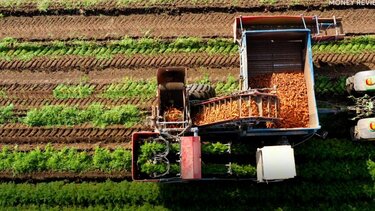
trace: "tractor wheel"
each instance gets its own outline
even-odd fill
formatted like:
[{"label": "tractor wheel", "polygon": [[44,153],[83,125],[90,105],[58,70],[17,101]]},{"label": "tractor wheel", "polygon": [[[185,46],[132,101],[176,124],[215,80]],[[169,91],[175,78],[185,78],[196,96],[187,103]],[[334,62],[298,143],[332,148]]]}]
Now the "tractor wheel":
[{"label": "tractor wheel", "polygon": [[189,100],[204,100],[215,97],[216,96],[215,89],[209,85],[203,84],[192,84],[187,86],[187,91],[189,96]]}]

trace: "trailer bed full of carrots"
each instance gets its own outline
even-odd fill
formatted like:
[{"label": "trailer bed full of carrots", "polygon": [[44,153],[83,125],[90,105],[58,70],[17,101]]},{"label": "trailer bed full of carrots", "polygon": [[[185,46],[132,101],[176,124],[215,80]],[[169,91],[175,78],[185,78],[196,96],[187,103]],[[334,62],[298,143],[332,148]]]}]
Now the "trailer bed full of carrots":
[{"label": "trailer bed full of carrots", "polygon": [[[207,107],[196,114],[193,120],[195,125],[203,125],[222,121],[239,119],[243,115],[247,115],[255,117],[260,117],[280,118],[280,120],[274,123],[268,121],[265,127],[270,128],[291,128],[308,127],[309,122],[308,103],[307,89],[304,74],[300,72],[284,72],[282,73],[275,73],[252,76],[249,81],[249,84],[252,89],[269,88],[276,87],[276,94],[278,102],[278,113],[276,114],[274,107],[275,103],[271,103],[271,109],[265,104],[263,104],[262,109],[258,108],[256,102],[252,99],[250,103],[242,102],[240,106],[238,101],[227,102],[219,106],[211,107]],[[259,113],[261,109],[262,114]]]},{"label": "trailer bed full of carrots", "polygon": [[274,73],[258,75],[250,78],[249,82],[250,88],[260,88],[271,87],[276,86],[277,94],[279,100],[280,112],[279,116],[282,120],[275,126],[281,128],[291,128],[308,127],[309,121],[308,101],[306,81],[303,72],[283,72],[281,73]]}]

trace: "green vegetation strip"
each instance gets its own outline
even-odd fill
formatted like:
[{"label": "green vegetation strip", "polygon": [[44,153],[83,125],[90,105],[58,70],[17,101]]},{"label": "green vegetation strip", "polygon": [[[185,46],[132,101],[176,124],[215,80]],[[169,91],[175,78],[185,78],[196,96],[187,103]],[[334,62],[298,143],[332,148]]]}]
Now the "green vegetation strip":
[{"label": "green vegetation strip", "polygon": [[53,96],[58,99],[80,98],[85,98],[91,96],[95,89],[96,88],[92,85],[85,84],[75,85],[71,85],[59,84],[53,91]]},{"label": "green vegetation strip", "polygon": [[311,139],[306,143],[295,148],[296,159],[303,158],[307,160],[319,162],[323,160],[333,160],[345,162],[345,160],[366,160],[370,159],[375,160],[375,146],[373,142],[354,142],[350,140],[346,139],[328,139],[324,140],[318,139]]},{"label": "green vegetation strip", "polygon": [[[154,38],[143,38],[139,39],[125,38],[121,40],[102,43],[91,41],[80,41],[80,40],[64,42],[58,41],[48,43],[28,42],[20,42],[12,38],[5,38],[0,41],[0,59],[9,60],[29,60],[35,57],[48,56],[61,56],[68,55],[87,56],[108,59],[115,55],[154,54],[187,53],[196,53],[223,54],[225,55],[238,53],[238,46],[230,39],[224,39],[218,38],[205,40],[200,38],[189,37],[187,38],[179,38],[172,40],[162,40]],[[357,38],[334,42],[326,43],[319,43],[313,46],[314,53],[352,53],[371,52],[375,51],[375,38],[370,36],[363,36]]]},{"label": "green vegetation strip", "polygon": [[0,59],[11,60],[16,59],[25,60],[29,60],[35,57],[46,56],[62,56],[67,55],[88,56],[92,56],[103,59],[110,58],[115,55],[153,54],[182,53],[202,53],[202,52],[210,54],[237,54],[238,50],[237,45],[228,39],[214,39],[204,40],[200,38],[178,38],[174,40],[163,40],[147,38],[138,39],[126,38],[119,41],[113,41],[103,44],[91,41],[79,41],[63,42],[57,41],[50,43],[17,42],[17,40],[10,38],[6,38],[0,41]]},{"label": "green vegetation strip", "polygon": [[11,150],[4,146],[0,152],[0,171],[11,171],[15,175],[25,173],[29,173],[41,171],[70,172],[79,172],[79,173],[92,170],[97,170],[109,173],[113,171],[129,171],[131,164],[131,151],[122,148],[118,148],[113,151],[103,148],[97,147],[94,152],[90,154],[85,151],[77,151],[77,149],[71,148],[65,148],[61,150],[57,150],[47,144],[44,150],[37,148],[34,150],[26,152],[15,150]]},{"label": "green vegetation strip", "polygon": [[320,43],[313,46],[313,49],[314,53],[359,53],[363,52],[368,51],[372,52],[375,51],[375,37],[373,36],[360,36],[354,38],[343,40],[344,41],[328,42]]},{"label": "green vegetation strip", "polygon": [[347,93],[346,90],[346,77],[335,78],[331,79],[325,76],[319,76],[315,78],[315,90],[316,94],[321,95],[343,95]]},{"label": "green vegetation strip", "polygon": [[143,99],[148,99],[152,98],[156,96],[157,86],[156,79],[146,80],[134,80],[129,78],[125,78],[122,83],[116,83],[108,85],[100,96],[106,98],[114,99],[130,97],[140,97]]},{"label": "green vegetation strip", "polygon": [[288,206],[296,207],[301,206],[307,206],[311,203],[319,202],[324,204],[329,202],[333,206],[341,206],[344,201],[360,202],[364,204],[370,204],[372,199],[373,190],[366,188],[363,182],[358,181],[354,181],[343,183],[338,182],[327,184],[308,183],[296,181],[292,183],[282,183],[267,185],[261,185],[253,183],[217,183],[213,182],[205,183],[173,184],[168,184],[129,182],[112,182],[108,181],[103,183],[70,183],[58,182],[31,184],[24,184],[4,183],[0,184],[0,204],[2,207],[9,206],[32,205],[59,206],[101,206],[128,205],[128,206],[145,204],[156,205],[163,205],[188,209],[201,207],[212,208],[215,204],[227,207],[235,207],[247,205],[248,201],[267,201],[267,205],[263,204],[263,206]]}]

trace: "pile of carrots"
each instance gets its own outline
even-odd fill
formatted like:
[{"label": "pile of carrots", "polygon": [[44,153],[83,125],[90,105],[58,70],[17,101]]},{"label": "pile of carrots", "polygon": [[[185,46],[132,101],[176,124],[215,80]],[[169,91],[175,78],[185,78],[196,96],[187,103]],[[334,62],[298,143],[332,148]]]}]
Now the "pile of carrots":
[{"label": "pile of carrots", "polygon": [[308,127],[309,122],[308,101],[307,92],[307,88],[303,72],[284,72],[282,73],[278,73],[266,74],[253,77],[250,77],[249,84],[251,88],[266,88],[276,86],[278,99],[280,104],[280,112],[279,117],[283,119],[275,127],[282,128],[287,128]]},{"label": "pile of carrots", "polygon": [[[195,125],[203,125],[212,123],[216,122],[232,120],[238,119],[242,117],[255,117],[259,116],[259,112],[257,104],[254,98],[251,99],[250,106],[248,101],[242,101],[242,102],[240,107],[238,99],[231,102],[222,103],[219,107],[219,105],[215,106],[210,106],[212,107],[207,106],[194,116],[193,121]],[[268,110],[266,102],[264,103],[262,108],[263,116],[275,117],[274,105],[270,105],[270,111],[268,115]],[[240,108],[241,110],[241,116],[240,113]],[[251,105],[251,109],[249,109],[250,107]]]},{"label": "pile of carrots", "polygon": [[[165,121],[170,122],[174,122],[181,121],[185,120],[183,118],[183,114],[182,110],[172,107],[165,109],[164,115]],[[180,126],[176,125],[172,124],[173,125],[168,125],[169,128],[175,128]]]},{"label": "pile of carrots", "polygon": [[[279,112],[277,117],[282,119],[275,124],[271,122],[266,123],[266,128],[287,128],[308,127],[309,120],[307,88],[303,72],[284,72],[282,73],[275,73],[259,75],[250,77],[249,84],[252,89],[263,88],[271,88],[276,86],[277,96],[279,103]],[[251,116],[255,117],[259,116],[258,107],[254,99],[250,102],[251,108],[251,114],[249,114],[249,102],[242,102],[241,107],[238,106],[239,102],[235,101],[224,103],[219,106],[206,107],[196,114],[193,119],[194,125],[203,125],[222,121],[233,120],[240,118],[240,108],[241,108],[241,117]],[[270,114],[267,113],[268,109],[266,103],[263,103],[263,117],[275,117],[275,111],[273,102],[270,106]]]}]

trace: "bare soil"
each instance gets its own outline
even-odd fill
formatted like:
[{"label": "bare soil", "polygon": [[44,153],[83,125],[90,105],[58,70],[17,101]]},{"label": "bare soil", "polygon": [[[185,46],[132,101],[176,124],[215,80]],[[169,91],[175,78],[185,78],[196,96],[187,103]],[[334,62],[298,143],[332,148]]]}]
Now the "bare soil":
[{"label": "bare soil", "polygon": [[204,12],[202,11],[193,13],[191,12],[175,14],[160,13],[150,14],[140,14],[136,13],[114,16],[81,16],[60,15],[21,17],[12,16],[0,18],[0,38],[10,37],[28,40],[53,40],[57,39],[62,40],[78,38],[91,39],[118,39],[125,36],[136,37],[142,37],[147,36],[163,38],[170,38],[187,36],[190,37],[233,37],[232,24],[236,16],[243,15],[298,15],[302,14],[307,15],[317,15],[320,17],[330,17],[334,16],[343,18],[343,26],[345,33],[352,35],[361,34],[375,34],[375,18],[373,9],[361,8],[356,9],[350,8],[345,10],[339,9],[317,9],[289,10],[272,12],[268,10],[253,12]]}]

